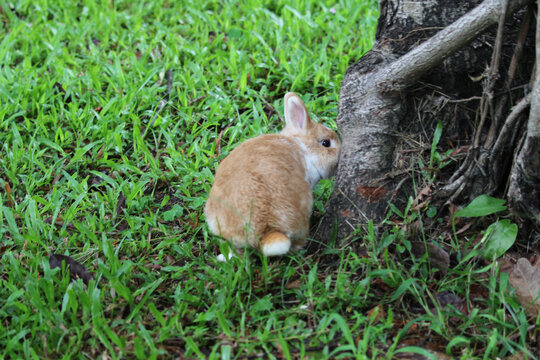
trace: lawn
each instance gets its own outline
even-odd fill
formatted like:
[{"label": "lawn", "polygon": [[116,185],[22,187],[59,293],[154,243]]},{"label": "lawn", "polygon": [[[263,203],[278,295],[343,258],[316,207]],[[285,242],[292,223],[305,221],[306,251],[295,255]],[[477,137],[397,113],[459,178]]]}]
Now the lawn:
[{"label": "lawn", "polygon": [[[482,261],[472,255],[461,259],[444,271],[434,268],[426,256],[412,256],[409,230],[420,218],[412,209],[394,209],[383,225],[369,223],[344,243],[331,239],[316,249],[269,260],[252,250],[221,264],[215,257],[228,246],[208,233],[202,210],[218,163],[240,142],[255,135],[279,131],[285,92],[294,91],[301,95],[314,119],[336,129],[339,88],[347,68],[372,47],[379,8],[375,0],[309,1],[113,1],[0,1],[0,358],[150,359],[165,358],[247,359],[252,358],[304,359],[353,358],[363,359],[428,358],[495,359],[517,354],[532,358],[531,338],[538,335],[539,319],[528,319],[496,263]],[[71,281],[67,268],[50,266],[55,254],[67,255],[90,271],[92,279]],[[314,215],[319,217],[332,190],[332,181],[322,181],[315,189]],[[423,233],[423,241],[444,241],[449,231],[445,219],[438,219],[439,230]]]}]

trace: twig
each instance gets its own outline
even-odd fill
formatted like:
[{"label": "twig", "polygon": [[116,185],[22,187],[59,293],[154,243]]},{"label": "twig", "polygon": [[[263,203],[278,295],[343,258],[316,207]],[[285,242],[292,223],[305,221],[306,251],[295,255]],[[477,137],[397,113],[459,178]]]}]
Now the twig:
[{"label": "twig", "polygon": [[387,202],[392,203],[394,199],[397,195],[398,192],[403,185],[408,179],[409,178],[405,177],[404,178],[400,180],[398,184],[396,185],[394,189],[391,197],[389,201]]},{"label": "twig", "polygon": [[191,100],[188,102],[188,106],[190,106],[199,101],[205,98],[206,98],[207,95],[205,94],[203,95],[202,95],[196,98]]},{"label": "twig", "polygon": [[480,100],[483,98],[479,96],[472,96],[472,97],[461,99],[454,99],[446,98],[446,100],[445,101],[449,103],[455,103],[468,102],[476,100]]},{"label": "twig", "polygon": [[499,75],[498,71],[500,60],[502,43],[504,26],[504,21],[506,14],[506,10],[508,6],[508,0],[504,0],[503,7],[500,17],[497,32],[492,58],[484,92],[482,97],[481,106],[481,119],[474,138],[473,147],[478,147],[481,133],[489,110],[491,113],[491,117],[492,121],[485,144],[485,147],[489,147],[489,145],[492,141],[497,124],[495,122],[493,107],[493,94],[496,81]]},{"label": "twig", "polygon": [[391,38],[385,39],[380,44],[384,44],[392,42],[403,42],[413,35],[418,32],[425,32],[435,30],[441,30],[445,28],[443,27],[425,27],[421,28],[413,29],[410,31],[404,36],[400,38],[396,39]]},{"label": "twig", "polygon": [[359,213],[364,217],[366,224],[370,220],[362,210],[362,209],[359,208],[356,203],[355,203],[344,193],[342,189],[339,189],[340,194],[346,198],[352,206],[356,208]]},{"label": "twig", "polygon": [[279,112],[267,101],[263,98],[261,98],[267,109],[271,112],[277,115],[277,116],[281,122],[285,122],[284,121]]},{"label": "twig", "polygon": [[505,89],[509,87],[513,81],[519,60],[521,57],[528,32],[530,24],[531,19],[533,14],[533,8],[530,4],[527,11],[518,35],[518,38],[511,61],[509,66],[508,73],[505,85]]},{"label": "twig", "polygon": [[216,148],[217,152],[215,156],[213,157],[215,158],[219,157],[221,154],[221,143],[222,137],[224,133],[233,123],[232,121],[227,124],[223,130],[221,130],[216,141]]},{"label": "twig", "polygon": [[[523,52],[523,48],[526,40],[533,11],[531,6],[529,6],[522,23],[518,35],[518,37],[507,73],[507,76],[503,87],[504,91],[496,107],[495,114],[494,123],[499,125],[503,110],[506,106],[508,101],[510,91],[510,87],[514,79],[517,66]],[[487,142],[485,146],[491,146],[494,142]],[[487,138],[492,139],[492,136]]]},{"label": "twig", "polygon": [[[521,332],[519,331],[515,333],[514,334],[509,336],[508,339],[510,340],[514,340],[520,337],[521,336]],[[529,332],[535,329],[535,328],[539,326],[536,324],[531,324],[526,330],[526,332]],[[499,345],[503,343],[501,342],[499,342]]]}]

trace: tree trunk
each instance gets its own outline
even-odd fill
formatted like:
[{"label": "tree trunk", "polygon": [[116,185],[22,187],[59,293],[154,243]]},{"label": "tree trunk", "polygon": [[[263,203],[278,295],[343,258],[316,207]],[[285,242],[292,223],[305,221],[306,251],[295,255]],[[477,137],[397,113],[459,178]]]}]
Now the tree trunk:
[{"label": "tree trunk", "polygon": [[[525,97],[534,59],[534,19],[526,8],[527,0],[493,0],[462,2],[443,0],[419,0],[415,1],[383,0],[374,48],[348,69],[341,88],[337,123],[343,144],[334,191],[327,208],[327,213],[313,236],[325,242],[337,230],[338,239],[345,238],[361,225],[371,220],[377,223],[386,217],[390,201],[399,208],[425,179],[417,174],[418,159],[429,155],[424,162],[427,175],[432,174],[433,156],[431,149],[432,135],[438,121],[443,122],[444,134],[440,144],[458,154],[466,154],[459,167],[449,165],[444,174],[455,173],[445,179],[433,179],[428,185],[442,198],[452,201],[465,195],[470,198],[483,193],[502,194],[507,184],[514,150],[519,140],[524,111],[512,114],[508,109],[519,99]],[[527,178],[526,182],[512,181],[511,188],[516,192],[516,204],[530,203],[529,194],[538,194],[540,166],[531,166],[517,157],[513,173],[519,179]],[[520,154],[530,157],[534,151],[538,161],[538,122],[529,121],[528,134]],[[538,220],[539,196],[531,208],[515,205]],[[522,101],[521,109],[527,109],[528,101]]]}]

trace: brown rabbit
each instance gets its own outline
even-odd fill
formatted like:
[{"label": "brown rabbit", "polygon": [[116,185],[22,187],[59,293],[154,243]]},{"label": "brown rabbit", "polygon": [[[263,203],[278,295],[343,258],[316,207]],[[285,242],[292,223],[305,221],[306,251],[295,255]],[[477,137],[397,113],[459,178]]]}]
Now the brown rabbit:
[{"label": "brown rabbit", "polygon": [[285,128],[278,134],[266,134],[246,141],[233,150],[220,164],[215,175],[215,180],[205,207],[206,220],[211,232],[230,241],[239,248],[249,245],[260,250],[267,256],[283,255],[292,248],[298,250],[304,246],[309,229],[309,221],[313,203],[312,189],[320,179],[329,177],[335,173],[337,166],[340,149],[340,142],[335,132],[324,126],[312,121],[302,100],[294,93],[287,93],[284,98]]}]

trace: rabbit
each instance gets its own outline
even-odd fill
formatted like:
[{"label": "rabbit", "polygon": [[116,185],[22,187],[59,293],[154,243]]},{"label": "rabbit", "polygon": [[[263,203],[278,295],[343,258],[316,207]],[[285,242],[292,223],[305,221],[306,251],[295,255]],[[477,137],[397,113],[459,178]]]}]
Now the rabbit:
[{"label": "rabbit", "polygon": [[[247,140],[234,149],[218,166],[214,182],[205,205],[206,221],[211,232],[231,242],[237,248],[249,246],[259,250],[266,256],[277,256],[287,254],[290,249],[300,250],[305,244],[308,233],[313,200],[312,189],[322,178],[328,178],[336,172],[341,144],[337,134],[332,130],[311,120],[303,101],[297,94],[290,92],[284,96],[284,107],[285,127],[280,133],[263,135]],[[223,261],[225,256],[219,255],[218,260]]]}]

